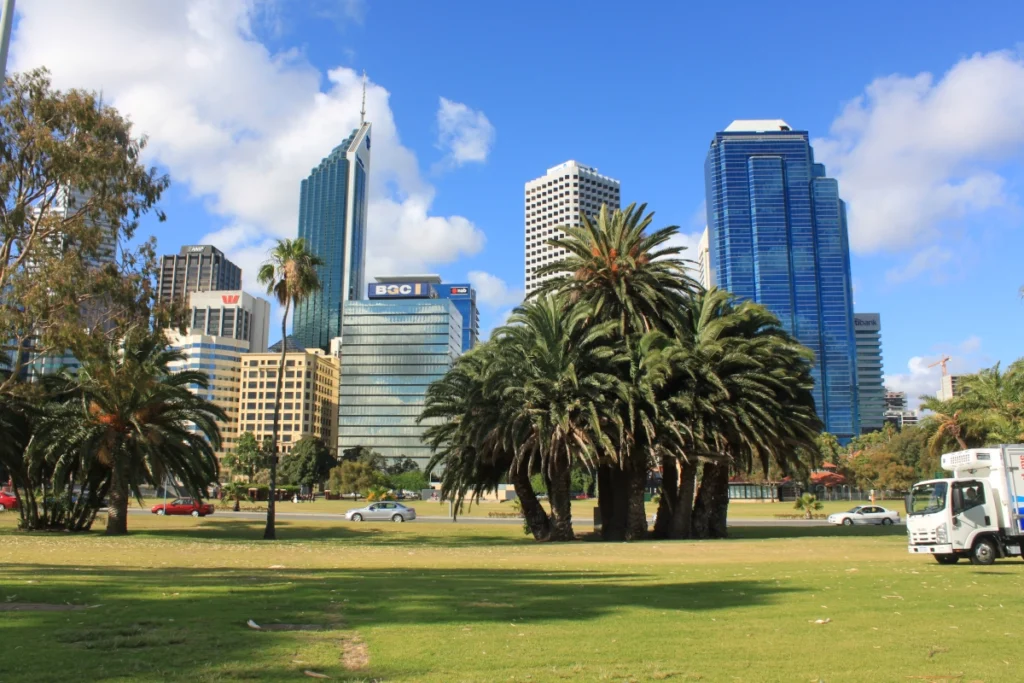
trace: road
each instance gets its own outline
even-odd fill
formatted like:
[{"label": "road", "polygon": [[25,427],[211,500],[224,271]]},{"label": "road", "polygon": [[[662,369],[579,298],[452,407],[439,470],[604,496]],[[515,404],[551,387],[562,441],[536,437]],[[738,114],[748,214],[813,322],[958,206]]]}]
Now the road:
[{"label": "road", "polygon": [[[830,526],[824,520],[776,519],[752,518],[730,518],[727,525],[737,527],[811,527]],[[327,513],[304,513],[278,512],[275,518],[285,520],[308,521],[330,521],[347,523],[343,515]],[[487,525],[522,525],[522,520],[518,518],[494,518],[463,516],[456,519],[457,523]],[[263,512],[232,512],[218,511],[214,516],[218,519],[222,518],[241,519],[259,521],[264,520],[267,515]],[[451,518],[444,516],[421,516],[412,522],[437,523],[452,523]],[[594,525],[592,519],[573,518],[573,525],[583,527]],[[153,514],[147,510],[131,507],[130,514]]]}]

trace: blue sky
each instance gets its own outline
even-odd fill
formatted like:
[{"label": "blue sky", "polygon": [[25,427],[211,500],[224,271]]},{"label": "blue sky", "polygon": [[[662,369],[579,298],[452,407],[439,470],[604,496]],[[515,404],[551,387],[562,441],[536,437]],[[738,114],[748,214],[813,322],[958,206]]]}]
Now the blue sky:
[{"label": "blue sky", "polygon": [[484,328],[498,324],[522,295],[523,183],[564,160],[576,159],[622,181],[624,201],[647,201],[659,224],[681,225],[685,245],[703,228],[703,159],[712,135],[736,118],[781,118],[809,134],[850,205],[856,309],[881,314],[887,380],[914,395],[938,388],[938,369],[925,367],[943,352],[953,356],[952,368],[961,372],[1023,356],[1019,340],[1024,332],[1021,188],[1024,177],[1024,4],[931,2],[791,3],[704,3],[523,2],[300,0],[184,0],[167,4],[127,0],[28,0],[20,3],[11,60],[16,70],[45,63],[59,86],[103,89],[104,99],[128,114],[150,141],[149,161],[168,170],[174,183],[164,202],[168,223],[150,226],[165,253],[204,239],[223,247],[251,276],[273,238],[295,234],[299,182],[358,122],[361,72],[369,78],[367,110],[374,127],[369,273],[434,272],[479,286]]}]

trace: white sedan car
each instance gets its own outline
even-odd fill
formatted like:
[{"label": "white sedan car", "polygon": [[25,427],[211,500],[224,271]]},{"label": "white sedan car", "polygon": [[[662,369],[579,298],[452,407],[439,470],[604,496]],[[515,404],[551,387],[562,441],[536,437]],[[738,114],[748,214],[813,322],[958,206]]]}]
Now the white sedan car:
[{"label": "white sedan car", "polygon": [[848,511],[829,515],[827,521],[832,524],[849,526],[854,524],[863,525],[867,524],[884,525],[890,525],[901,522],[899,513],[879,506],[866,505],[855,507]]},{"label": "white sedan car", "polygon": [[387,501],[374,503],[362,508],[349,510],[345,515],[348,521],[360,522],[365,520],[370,521],[376,520],[383,521],[389,520],[395,522],[402,522],[416,519],[415,509],[407,507],[399,503]]}]

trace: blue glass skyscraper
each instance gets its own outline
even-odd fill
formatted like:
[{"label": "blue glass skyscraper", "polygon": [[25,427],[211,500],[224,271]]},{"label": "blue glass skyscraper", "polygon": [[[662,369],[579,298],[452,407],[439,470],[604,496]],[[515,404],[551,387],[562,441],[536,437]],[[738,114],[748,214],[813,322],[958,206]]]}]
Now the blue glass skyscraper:
[{"label": "blue glass skyscraper", "polygon": [[296,308],[292,335],[307,348],[329,349],[331,339],[340,336],[344,302],[363,298],[365,290],[365,257],[367,206],[367,181],[370,164],[370,124],[364,122],[324,159],[301,184],[298,233],[310,249],[325,262],[318,269],[322,289],[311,296]]},{"label": "blue glass skyscraper", "polygon": [[448,299],[452,301],[462,316],[463,322],[462,353],[468,352],[477,344],[479,333],[479,316],[476,301],[476,291],[469,283],[446,284],[435,284],[434,289],[438,298]]},{"label": "blue glass skyscraper", "polygon": [[837,180],[827,177],[824,165],[815,163],[807,132],[793,130],[782,120],[736,121],[714,137],[705,162],[706,199],[711,282],[741,298],[761,303],[779,317],[783,326],[814,353],[815,403],[826,430],[845,440],[860,434],[849,251],[845,203],[840,199]]}]

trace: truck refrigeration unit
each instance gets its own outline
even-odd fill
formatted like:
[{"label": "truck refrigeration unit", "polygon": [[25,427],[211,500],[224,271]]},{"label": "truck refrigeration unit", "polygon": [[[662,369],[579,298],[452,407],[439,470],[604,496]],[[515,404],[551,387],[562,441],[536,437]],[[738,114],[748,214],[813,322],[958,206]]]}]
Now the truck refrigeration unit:
[{"label": "truck refrigeration unit", "polygon": [[941,455],[941,467],[952,474],[950,478],[925,481],[913,485],[906,502],[909,552],[913,554],[931,554],[940,564],[953,564],[961,558],[969,558],[973,564],[988,565],[1000,557],[1020,556],[1024,537],[1024,445],[1001,445],[996,447],[965,450]]}]

